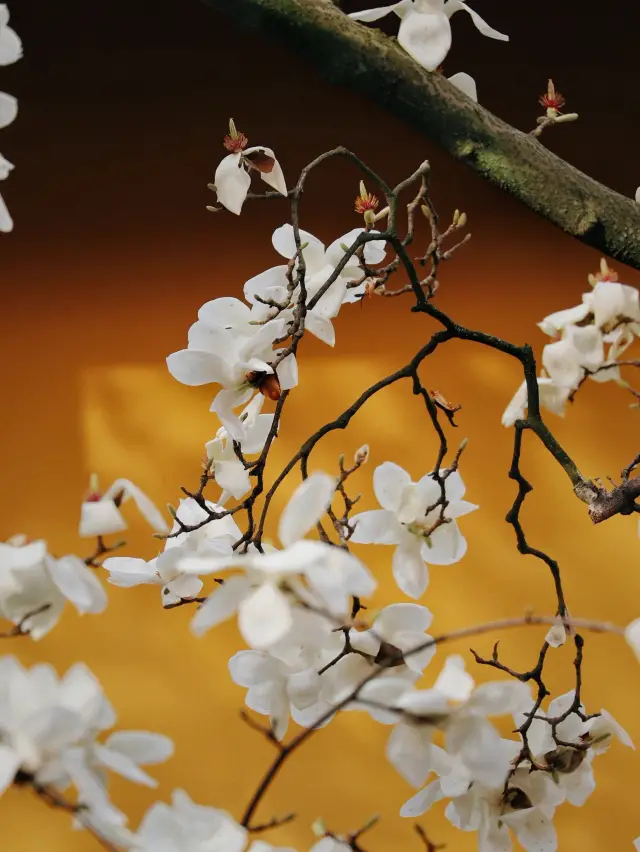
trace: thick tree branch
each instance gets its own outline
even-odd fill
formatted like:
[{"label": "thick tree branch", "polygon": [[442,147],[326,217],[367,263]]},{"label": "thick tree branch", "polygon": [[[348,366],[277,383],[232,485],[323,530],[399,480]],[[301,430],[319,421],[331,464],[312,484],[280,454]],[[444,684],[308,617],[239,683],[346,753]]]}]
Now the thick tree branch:
[{"label": "thick tree branch", "polygon": [[389,37],[374,28],[352,21],[330,0],[204,0],[209,5],[228,14],[243,27],[254,28],[279,39],[309,60],[334,83],[343,84],[367,95],[406,121],[456,158],[548,220],[582,242],[635,268],[640,270],[640,205],[602,185],[547,150],[536,137],[515,129],[469,99],[441,75],[425,71]]}]

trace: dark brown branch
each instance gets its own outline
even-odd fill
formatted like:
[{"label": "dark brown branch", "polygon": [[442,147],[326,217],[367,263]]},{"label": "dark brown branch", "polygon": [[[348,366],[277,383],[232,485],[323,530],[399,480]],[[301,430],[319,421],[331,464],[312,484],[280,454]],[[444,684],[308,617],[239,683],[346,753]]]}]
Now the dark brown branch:
[{"label": "dark brown branch", "polygon": [[442,75],[425,71],[391,38],[372,27],[353,21],[330,0],[204,0],[207,4],[229,15],[242,27],[257,29],[281,41],[326,75],[332,84],[341,84],[363,93],[410,124],[457,159],[579,241],[640,270],[640,207],[633,199],[622,196],[581,172],[546,149],[535,136],[517,130],[469,99]]}]

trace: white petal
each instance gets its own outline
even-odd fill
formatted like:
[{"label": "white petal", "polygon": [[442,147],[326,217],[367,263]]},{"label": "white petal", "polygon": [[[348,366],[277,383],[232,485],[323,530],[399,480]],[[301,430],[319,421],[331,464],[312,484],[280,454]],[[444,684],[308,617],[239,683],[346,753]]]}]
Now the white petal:
[{"label": "white petal", "polygon": [[412,0],[399,0],[399,2],[390,5],[352,13],[348,16],[355,20],[365,22],[372,22],[381,18],[393,12],[401,18],[406,14],[406,12],[413,8],[413,4]]},{"label": "white petal", "polygon": [[140,512],[144,518],[155,531],[162,532],[167,532],[169,528],[164,518],[153,502],[150,499],[141,489],[128,479],[116,479],[103,496],[103,500],[111,499],[123,491],[122,503],[132,498]]},{"label": "white petal", "polygon": [[386,746],[386,756],[389,761],[404,778],[408,783],[417,788],[422,787],[425,783],[431,771],[428,764],[429,744],[429,739],[424,729],[403,724],[398,724],[393,729]]},{"label": "white petal", "polygon": [[383,509],[364,512],[353,516],[350,520],[355,529],[350,541],[354,543],[373,544],[384,544],[389,545],[398,544],[402,539],[403,530],[398,521],[394,512]]},{"label": "white petal", "polygon": [[[282,169],[277,159],[274,158],[273,169],[269,172],[265,172],[261,170],[261,176],[262,180],[275,189],[282,195],[286,196],[288,191]],[[272,153],[269,149],[264,149]]]},{"label": "white petal", "polygon": [[400,603],[385,607],[374,621],[374,629],[389,641],[393,641],[392,637],[396,632],[409,631],[420,633],[428,629],[433,620],[433,615],[427,607],[409,603]]},{"label": "white petal", "polygon": [[625,639],[640,661],[640,617],[631,622],[625,629]]},{"label": "white petal", "polygon": [[0,744],[0,797],[13,782],[15,776],[21,764],[21,759],[20,755],[7,745]]},{"label": "white petal", "polygon": [[190,625],[192,632],[199,636],[218,624],[232,617],[236,612],[241,602],[249,593],[250,585],[246,577],[242,576],[233,576],[225,580],[224,584],[212,592],[193,618]]},{"label": "white petal", "polygon": [[447,79],[455,86],[472,100],[478,102],[477,91],[475,79],[465,72],[458,72]]},{"label": "white petal", "polygon": [[234,414],[234,409],[244,404],[250,400],[256,391],[250,387],[245,390],[222,390],[218,392],[210,408],[210,410],[216,413],[220,419],[230,438],[242,442],[245,435],[245,429],[238,415]]},{"label": "white petal", "polygon": [[471,675],[465,671],[465,663],[463,657],[459,655],[451,655],[446,660],[442,670],[436,681],[434,689],[445,696],[449,699],[455,701],[466,701],[473,691],[475,684]]},{"label": "white petal", "polygon": [[108,601],[104,588],[92,571],[77,556],[69,555],[56,560],[50,556],[47,560],[47,568],[52,580],[65,597],[73,603],[79,612],[96,614],[104,611]]},{"label": "white petal", "polygon": [[108,580],[111,584],[125,588],[132,587],[141,584],[157,584],[161,582],[155,571],[155,559],[151,564],[140,558],[122,557],[109,557],[102,563],[102,567],[110,573]]},{"label": "white petal", "polygon": [[324,317],[313,310],[307,312],[305,319],[305,328],[317,338],[328,345],[333,347],[335,344],[335,331],[330,319]]},{"label": "white petal", "polygon": [[398,35],[398,42],[414,59],[417,63],[426,69],[433,71],[441,64],[449,52],[452,40],[450,23],[447,16],[442,12],[426,13],[410,10],[402,20]]},{"label": "white petal", "polygon": [[173,353],[167,357],[166,361],[169,372],[177,380],[183,384],[190,386],[198,386],[210,383],[216,383],[227,386],[232,384],[229,367],[219,356],[203,350],[185,349]]},{"label": "white petal", "polygon": [[567,325],[574,324],[581,322],[586,318],[590,311],[590,301],[583,301],[580,305],[553,313],[548,316],[541,322],[537,324],[544,333],[551,336],[555,336],[564,329]]},{"label": "white petal", "polygon": [[234,683],[247,688],[266,682],[271,682],[278,676],[278,663],[266,653],[257,651],[240,651],[231,657],[228,664],[229,672]]},{"label": "white petal", "polygon": [[444,797],[439,780],[436,780],[428,785],[403,804],[400,813],[400,817],[415,817],[420,816],[425,813],[438,801]]},{"label": "white petal", "polygon": [[375,497],[384,509],[394,512],[399,508],[403,492],[407,485],[411,485],[411,476],[398,465],[392,462],[385,462],[374,469],[373,481]]},{"label": "white petal", "polygon": [[5,202],[0,194],[0,232],[7,233],[11,232],[13,229],[14,223]]},{"label": "white petal", "polygon": [[576,351],[570,340],[564,339],[544,346],[542,356],[542,364],[549,376],[558,387],[576,388],[584,374],[579,362],[579,358]]},{"label": "white petal", "polygon": [[113,500],[101,500],[92,502],[83,502],[81,506],[81,514],[79,528],[79,537],[88,538],[116,533],[126,529],[127,524]]},{"label": "white petal", "polygon": [[[244,285],[243,292],[246,300],[251,304],[255,304],[255,295],[259,295],[264,298],[267,292],[277,287],[283,300],[288,297],[286,287],[288,282],[286,277],[288,267],[285,265],[280,265],[266,270],[248,280]],[[280,302],[280,298],[275,300]]]},{"label": "white petal", "polygon": [[96,760],[103,766],[129,780],[139,784],[153,788],[158,786],[158,782],[146,773],[127,755],[115,750],[112,750],[100,744],[96,744],[93,748],[93,753]]},{"label": "white petal", "polygon": [[531,808],[510,813],[503,816],[502,821],[514,831],[519,842],[527,852],[556,852],[558,847],[555,828],[552,822],[538,808]]},{"label": "white petal", "polygon": [[233,297],[221,297],[205,303],[199,310],[198,315],[199,320],[214,328],[218,328],[233,329],[239,326],[245,325],[250,319],[250,308],[240,300]]},{"label": "white petal", "polygon": [[0,24],[0,66],[5,66],[13,63],[19,60],[23,54],[21,40],[12,28]]},{"label": "white petal", "polygon": [[334,477],[322,472],[314,472],[298,486],[282,513],[279,524],[278,533],[280,540],[286,547],[303,538],[309,531],[315,527],[330,505],[335,492],[336,482]]},{"label": "white petal", "polygon": [[291,353],[281,361],[277,368],[277,376],[282,390],[289,390],[297,386],[298,382],[298,368],[295,354]]},{"label": "white petal", "polygon": [[[307,267],[307,274],[311,275],[324,265],[325,248],[323,243],[311,233],[300,229],[299,233],[301,245],[307,244],[302,253]],[[296,252],[294,229],[290,224],[285,224],[273,232],[272,243],[276,251],[287,259],[292,259]]]},{"label": "white petal", "polygon": [[271,584],[265,584],[242,601],[239,608],[238,626],[244,638],[250,646],[257,650],[265,649],[281,640],[289,631],[292,625],[291,607],[288,600],[282,592]]},{"label": "white petal", "polygon": [[395,549],[392,562],[392,569],[394,578],[399,588],[409,597],[416,599],[420,598],[426,590],[429,580],[428,569],[420,553],[420,543],[417,539],[415,544],[407,542],[400,544]]},{"label": "white petal", "polygon": [[227,491],[236,499],[240,499],[251,490],[251,483],[248,471],[240,461],[238,459],[229,461],[219,461],[215,463],[214,470],[215,479],[218,485],[223,489]]},{"label": "white petal", "polygon": [[520,713],[531,707],[531,692],[528,684],[518,681],[493,681],[486,683],[480,684],[475,690],[467,704],[467,708],[485,716]]},{"label": "white petal", "polygon": [[126,755],[136,763],[144,765],[153,765],[165,762],[174,754],[174,745],[172,740],[168,737],[160,734],[143,731],[117,731],[109,736],[105,742],[105,746]]},{"label": "white petal", "polygon": [[203,587],[203,583],[197,576],[186,574],[178,577],[168,582],[163,592],[163,601],[167,606],[171,597],[171,602],[177,602],[181,599],[190,599],[196,597]]},{"label": "white petal", "polygon": [[0,91],[0,128],[4,128],[13,122],[17,116],[18,108],[18,104],[17,100],[14,96]]},{"label": "white petal", "polygon": [[467,541],[462,535],[457,524],[454,520],[437,528],[430,538],[430,545],[426,540],[422,546],[422,557],[429,565],[447,565],[456,563],[463,558],[467,550]]},{"label": "white petal", "polygon": [[454,12],[462,10],[466,11],[472,19],[475,26],[484,36],[503,41],[509,41],[509,37],[492,28],[482,19],[480,15],[460,0],[447,0],[444,6],[445,13],[449,18]]},{"label": "white petal", "polygon": [[214,183],[219,203],[233,213],[239,216],[251,184],[251,179],[245,167],[239,154],[230,154],[221,161],[215,172]]}]

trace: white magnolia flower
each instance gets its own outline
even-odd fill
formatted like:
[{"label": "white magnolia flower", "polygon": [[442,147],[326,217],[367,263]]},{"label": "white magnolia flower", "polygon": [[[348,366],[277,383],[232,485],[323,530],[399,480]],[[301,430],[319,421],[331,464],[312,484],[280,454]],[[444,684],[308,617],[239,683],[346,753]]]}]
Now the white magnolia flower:
[{"label": "white magnolia flower", "polygon": [[[540,407],[546,409],[559,416],[564,416],[564,407],[571,392],[570,388],[557,386],[549,376],[541,376],[537,378],[539,393]],[[528,402],[528,396],[526,382],[524,380],[505,410],[501,421],[503,426],[510,427],[518,420],[524,418]]]},{"label": "white magnolia flower", "polygon": [[477,29],[485,36],[508,42],[508,37],[491,28],[477,13],[461,0],[403,0],[394,4],[350,14],[351,18],[368,23],[375,21],[391,13],[395,13],[401,20],[398,36],[398,42],[414,59],[417,63],[428,70],[433,71],[441,64],[449,52],[452,41],[450,18],[457,11],[464,10],[470,15]]},{"label": "white magnolia flower", "polygon": [[[233,439],[229,436],[224,426],[217,431],[215,438],[205,444],[207,458],[213,462],[212,471],[216,482],[223,491],[217,503],[223,507],[230,497],[239,500],[252,489],[249,473],[235,453]],[[243,429],[243,438],[238,442],[244,457],[261,453],[273,424],[274,414],[260,414],[265,398],[260,394],[254,397],[239,416]]]},{"label": "white magnolia flower", "polygon": [[385,462],[374,470],[374,493],[383,509],[360,513],[352,518],[356,530],[350,540],[354,543],[366,543],[395,545],[392,567],[395,580],[401,590],[410,597],[417,599],[425,592],[429,581],[427,564],[450,565],[460,560],[466,552],[467,544],[454,519],[473,511],[479,507],[463,500],[465,487],[459,472],[455,471],[445,478],[445,490],[447,505],[443,516],[450,521],[439,526],[430,534],[426,535],[440,517],[441,507],[433,508],[441,497],[441,487],[430,473],[414,483],[407,472],[393,462]]},{"label": "white magnolia flower", "polygon": [[[349,640],[353,648],[369,655],[374,659],[388,650],[406,652],[426,643],[431,638],[426,632],[433,619],[432,613],[425,607],[409,603],[401,603],[388,606],[381,610],[374,620],[372,627],[362,631],[349,630]],[[421,675],[437,651],[434,644],[421,651],[407,657],[404,663],[416,673]]]},{"label": "white magnolia flower", "polygon": [[[224,810],[195,804],[183,790],[174,790],[171,805],[160,802],[153,804],[145,814],[136,833],[121,826],[93,822],[94,826],[105,841],[132,852],[243,852],[249,840],[249,831],[239,824]],[[254,840],[247,852],[296,852],[291,848],[275,847],[263,840]]]},{"label": "white magnolia flower", "polygon": [[51,665],[39,664],[26,671],[14,657],[3,657],[0,661],[0,795],[12,782],[19,771],[41,785],[62,790],[73,784],[78,792],[78,801],[109,820],[118,821],[121,816],[110,802],[107,794],[105,770],[111,770],[130,780],[150,786],[156,786],[156,782],[140,769],[140,764],[153,764],[165,761],[173,752],[173,744],[167,737],[141,731],[124,731],[113,733],[102,743],[96,740],[97,736],[114,725],[116,720],[115,712],[103,693],[101,685],[92,673],[82,664],[74,665],[60,680]]},{"label": "white magnolia flower", "polygon": [[298,609],[294,614],[294,627],[282,640],[267,651],[240,651],[229,660],[229,668],[232,680],[239,685],[247,688],[245,703],[248,707],[258,713],[269,717],[272,731],[279,740],[283,739],[287,730],[290,716],[303,727],[311,725],[324,715],[331,705],[322,696],[324,675],[319,674],[327,655],[334,659],[342,647],[343,635],[332,631],[332,624],[321,615]]},{"label": "white magnolia flower", "polygon": [[[497,681],[475,686],[473,679],[465,670],[463,657],[455,655],[448,657],[432,689],[416,690],[401,681],[373,681],[362,690],[362,697],[395,708],[394,712],[368,711],[382,724],[396,724],[387,744],[387,758],[402,776],[415,787],[422,786],[431,772],[445,773],[439,769],[445,761],[454,761],[445,774],[450,774],[455,766],[458,784],[467,785],[472,782],[498,784],[503,777],[503,767],[499,734],[487,718],[511,713],[530,706],[531,694],[528,685],[514,681]],[[438,729],[445,732],[446,751],[444,755],[431,742]],[[428,796],[428,792],[422,791],[407,803],[407,808],[422,807],[423,795]]]},{"label": "white magnolia flower", "polygon": [[596,326],[606,332],[611,330],[621,322],[640,323],[640,293],[637,288],[613,281],[598,281],[595,286],[591,295],[590,308],[594,316],[594,322]]},{"label": "white magnolia flower", "polygon": [[[604,752],[609,746],[614,736],[627,747],[634,748],[632,741],[627,733],[605,709],[599,715],[584,721],[574,712],[557,725],[556,738],[563,743],[574,743],[582,748],[574,749],[566,745],[558,746],[552,735],[551,726],[544,719],[560,717],[567,713],[573,705],[575,693],[570,691],[553,700],[546,711],[536,709],[536,718],[531,722],[527,736],[529,746],[537,764],[549,767],[557,785],[569,802],[575,806],[582,806],[596,787],[592,766],[593,757]],[[525,713],[514,716],[515,726],[520,727],[527,718]],[[580,712],[584,714],[584,707],[580,705]],[[527,709],[530,713],[532,704]]]},{"label": "white magnolia flower", "polygon": [[168,527],[161,513],[143,491],[128,479],[118,479],[102,494],[97,490],[96,476],[92,476],[91,493],[82,504],[79,528],[79,537],[90,538],[119,532],[126,529],[128,525],[120,511],[120,506],[131,498],[140,512],[152,528],[158,532],[168,532]]},{"label": "white magnolia flower", "polygon": [[279,363],[276,372],[269,362],[279,353],[273,347],[274,341],[286,336],[286,320],[280,317],[264,324],[251,336],[241,334],[230,328],[206,329],[202,323],[192,327],[189,337],[188,348],[173,353],[167,357],[167,364],[170,374],[184,385],[195,386],[216,383],[222,387],[215,397],[210,410],[217,413],[228,434],[235,440],[241,441],[244,437],[244,429],[233,409],[250,402],[257,390],[272,399],[278,399],[281,391],[295,387],[298,381],[296,355],[290,354]]},{"label": "white magnolia flower", "polygon": [[[343,303],[359,301],[364,292],[364,285],[354,288],[348,288],[348,283],[361,277],[358,258],[352,255],[341,270],[337,278],[305,317],[305,328],[316,337],[331,346],[335,344],[335,334],[331,320],[337,316]],[[357,228],[341,236],[327,247],[317,238],[307,231],[299,230],[305,269],[305,287],[308,303],[314,298],[344,258],[347,249],[351,247],[364,229]],[[286,264],[266,270],[245,283],[244,292],[246,300],[253,305],[259,304],[256,298],[269,299],[287,307],[280,315],[290,321],[293,317],[293,309],[299,298],[299,288],[289,293]],[[294,231],[291,225],[285,224],[273,232],[272,243],[277,252],[290,261],[296,256],[296,249]],[[380,263],[385,257],[385,243],[380,240],[371,240],[364,245],[364,258],[368,265]]]},{"label": "white magnolia flower", "polygon": [[604,363],[604,344],[602,332],[595,326],[584,326],[566,325],[561,339],[544,347],[542,355],[542,364],[549,377],[557,387],[572,390],[576,388],[585,375],[585,371],[595,371]]},{"label": "white magnolia flower", "polygon": [[24,537],[18,536],[8,542],[0,543],[0,613],[15,624],[21,624],[23,630],[35,640],[40,639],[56,625],[67,601],[71,602],[79,613],[99,614],[107,607],[107,596],[102,586],[90,568],[77,556],[69,555],[56,559],[47,552],[46,542],[40,540],[27,543]]},{"label": "white magnolia flower", "polygon": [[[110,573],[108,581],[114,585],[127,588],[142,584],[158,585],[162,587],[161,592],[163,606],[171,606],[183,600],[197,597],[204,583],[194,573],[181,571],[181,562],[187,557],[212,558],[230,556],[233,545],[243,535],[231,515],[227,516],[208,522],[199,528],[166,539],[163,552],[147,563],[144,559],[127,557],[112,557],[105,560],[102,567]],[[192,498],[182,499],[176,511],[177,519],[186,526],[194,526],[206,520],[210,515]],[[206,501],[208,512],[223,512],[222,506]],[[177,533],[181,526],[175,521],[170,533]]]},{"label": "white magnolia flower", "polygon": [[214,183],[218,201],[232,213],[239,215],[249,190],[251,182],[250,171],[257,171],[265,182],[286,197],[287,187],[281,167],[271,149],[261,146],[247,147],[247,138],[236,130],[233,120],[230,120],[230,134],[224,140],[225,148],[230,152],[220,163],[215,171]]},{"label": "white magnolia flower", "polygon": [[12,28],[8,25],[9,19],[9,10],[7,4],[0,4],[0,66],[12,64],[19,60],[23,56],[21,40]]},{"label": "white magnolia flower", "polygon": [[211,594],[192,621],[192,628],[198,635],[238,613],[238,627],[249,646],[257,650],[266,650],[284,638],[292,628],[298,598],[315,608],[324,608],[338,618],[346,618],[351,610],[353,596],[369,596],[376,587],[375,581],[363,564],[349,552],[323,542],[303,540],[304,536],[314,528],[330,504],[335,490],[335,478],[317,471],[308,477],[295,491],[280,517],[278,534],[284,549],[266,553],[253,552],[224,559],[186,559],[182,564],[183,570],[201,574],[239,568],[244,572],[229,578]]}]

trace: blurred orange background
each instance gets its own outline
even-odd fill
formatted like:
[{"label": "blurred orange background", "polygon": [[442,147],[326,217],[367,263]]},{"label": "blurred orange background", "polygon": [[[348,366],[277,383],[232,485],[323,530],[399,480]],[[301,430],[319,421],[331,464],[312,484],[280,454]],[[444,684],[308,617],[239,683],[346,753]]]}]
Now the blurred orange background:
[{"label": "blurred orange background", "polygon": [[[3,72],[2,86],[20,98],[20,118],[2,134],[3,151],[17,166],[2,188],[17,225],[0,247],[3,312],[2,354],[5,407],[0,445],[3,479],[0,538],[19,532],[47,539],[53,553],[89,551],[76,537],[80,499],[94,470],[105,487],[118,476],[129,477],[162,505],[197,483],[203,446],[219,425],[208,409],[214,388],[183,388],[166,373],[164,357],[182,346],[201,303],[221,295],[241,296],[244,281],[280,260],[270,245],[271,231],[288,219],[284,201],[248,205],[240,218],[203,210],[214,199],[205,187],[224,152],[220,143],[231,115],[252,143],[274,147],[290,184],[314,156],[338,144],[347,145],[393,185],[427,158],[433,163],[432,196],[445,224],[456,207],[467,212],[473,239],[442,268],[437,304],[457,321],[534,347],[539,354],[546,340],[535,324],[550,312],[577,304],[600,258],[449,160],[424,139],[362,98],[332,87],[277,45],[238,31],[203,4],[176,0],[161,10],[133,0],[97,9],[76,1],[49,8],[34,0],[23,0],[12,7],[13,23],[25,41],[25,59]],[[27,664],[48,659],[62,672],[75,661],[87,661],[118,710],[120,727],[159,730],[175,738],[176,756],[156,771],[158,791],[115,783],[114,798],[129,813],[133,827],[150,803],[182,786],[197,803],[219,806],[239,817],[272,756],[269,745],[238,720],[245,693],[228,677],[227,660],[242,644],[233,624],[196,639],[188,630],[189,608],[163,612],[155,588],[109,589],[110,605],[103,617],[66,615],[41,643],[13,639],[2,647]],[[605,183],[631,196],[640,178],[627,134],[637,117],[627,99],[635,52],[633,12],[623,8],[614,54],[600,55],[601,21],[575,1],[537,4],[529,14],[493,0],[477,6],[491,24],[512,36],[508,46],[482,38],[464,16],[456,16],[447,73],[465,69],[477,78],[481,102],[524,130],[533,126],[549,74],[582,120],[548,135],[544,142]],[[501,413],[521,380],[518,366],[497,353],[455,341],[438,351],[422,368],[424,383],[462,406],[451,441],[469,437],[461,468],[469,499],[482,508],[461,522],[470,550],[458,565],[434,568],[423,603],[434,612],[433,632],[554,607],[553,586],[545,565],[518,554],[512,529],[503,522],[516,491],[508,477],[512,434],[500,425]],[[383,819],[367,839],[367,850],[419,849],[411,821],[398,818],[399,807],[413,792],[386,762],[383,749],[390,730],[351,712],[315,736],[284,769],[260,808],[259,819],[296,810],[298,819],[267,838],[305,851],[313,842],[310,825],[319,815],[337,833],[355,829],[377,812]],[[536,487],[522,512],[530,542],[559,560],[571,613],[625,624],[639,614],[638,527],[635,519],[618,517],[594,528],[565,475],[532,436],[526,436],[522,470]],[[273,478],[309,434],[351,404],[364,388],[406,363],[437,326],[409,312],[410,299],[372,300],[342,309],[334,352],[312,339],[301,346],[299,387],[292,393],[267,472]],[[417,478],[432,468],[438,443],[408,383],[395,385],[371,400],[346,431],[330,434],[311,455],[311,469],[336,470],[338,456],[369,442],[372,458],[352,488],[363,492],[361,508],[374,508],[370,476],[376,464],[393,459]],[[564,420],[548,415],[548,423],[586,476],[615,477],[637,452],[638,418],[621,388],[585,385]],[[595,763],[598,789],[584,808],[562,807],[557,818],[561,850],[627,850],[640,831],[635,789],[639,758],[618,744]],[[587,636],[583,694],[588,711],[607,707],[640,743],[640,670],[630,651],[614,637]],[[43,847],[52,852],[93,850],[97,843],[22,790],[11,790],[0,803],[3,844],[14,852]],[[301,208],[301,225],[328,243],[361,222],[351,209],[361,175],[347,162],[332,162],[311,177]],[[530,628],[503,636],[504,659],[515,668],[533,665],[545,631]],[[420,821],[434,840],[457,852],[476,849],[476,837],[453,830],[437,807]],[[358,548],[381,582],[375,606],[402,599],[390,576],[390,549]],[[549,685],[556,695],[573,686],[571,648],[551,654]],[[129,554],[151,558],[158,546],[130,510]],[[441,649],[424,678],[428,686],[449,650],[467,655],[468,642]],[[292,472],[274,503],[275,518],[300,477]],[[617,266],[622,281],[639,286],[640,274]],[[471,643],[483,654],[493,646],[492,635]],[[492,675],[468,663],[479,679]]]}]

